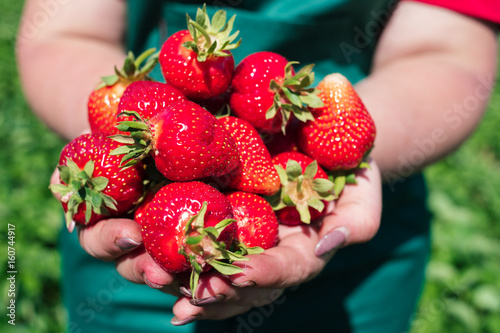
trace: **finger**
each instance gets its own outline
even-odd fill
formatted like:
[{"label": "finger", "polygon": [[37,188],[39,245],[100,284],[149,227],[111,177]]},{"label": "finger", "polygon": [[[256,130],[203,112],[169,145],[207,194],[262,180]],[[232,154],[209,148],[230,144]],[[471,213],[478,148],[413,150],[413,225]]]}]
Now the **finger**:
[{"label": "finger", "polygon": [[[50,180],[50,184],[60,184],[61,182],[60,183],[59,169],[56,168],[52,174]],[[54,197],[58,200],[60,201],[61,199],[61,194],[59,193],[52,192]]]},{"label": "finger", "polygon": [[161,290],[165,292],[176,296],[180,296],[179,288],[179,284],[174,275],[167,272],[157,265],[149,254],[141,247],[118,258],[115,263],[118,273],[127,280],[139,284],[145,284],[152,288]]},{"label": "finger", "polygon": [[92,256],[103,261],[111,261],[133,250],[142,244],[141,229],[140,225],[134,221],[129,219],[107,219],[90,226],[80,227],[78,230],[78,235],[81,246]]},{"label": "finger", "polygon": [[194,306],[189,302],[189,298],[180,297],[174,305],[173,309],[174,317],[172,320],[172,324],[178,326],[184,325],[194,321],[203,319],[214,320],[220,320],[232,317],[248,311],[251,307],[225,303],[208,305],[204,307]]},{"label": "finger", "polygon": [[240,287],[255,286],[263,288],[274,288],[278,289],[290,287],[302,283],[311,279],[321,271],[329,258],[315,256],[313,249],[315,248],[318,240],[317,235],[311,227],[307,226],[298,226],[294,227],[280,227],[280,235],[282,229],[285,231],[292,229],[299,230],[299,232],[295,232],[282,238],[278,246],[267,250],[261,254],[248,256],[251,260],[233,263],[243,268],[243,273],[232,275],[229,278],[234,286]]},{"label": "finger", "polygon": [[346,186],[331,213],[322,218],[319,227],[319,235],[321,238],[316,247],[315,252],[317,256],[322,256],[340,247],[352,244],[365,242],[371,239],[377,233],[380,223],[381,211],[382,207],[381,182],[379,171],[375,163],[371,162],[371,169],[364,169],[359,172],[357,176],[357,184]]},{"label": "finger", "polygon": [[[188,292],[187,296],[191,298],[189,302],[193,305],[198,306],[204,306],[221,303],[231,303],[240,306],[260,306],[271,302],[282,293],[283,289],[253,288],[251,283],[247,288],[234,286],[228,277],[213,270],[201,274],[196,295],[192,295],[191,291],[187,288]],[[184,286],[188,281],[183,281]]]}]

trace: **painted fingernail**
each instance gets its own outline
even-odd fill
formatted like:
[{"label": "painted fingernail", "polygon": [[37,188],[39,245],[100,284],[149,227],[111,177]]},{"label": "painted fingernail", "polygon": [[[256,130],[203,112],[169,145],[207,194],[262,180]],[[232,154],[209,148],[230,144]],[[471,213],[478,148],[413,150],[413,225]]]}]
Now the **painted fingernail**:
[{"label": "painted fingernail", "polygon": [[116,242],[116,244],[120,249],[125,250],[130,250],[135,248],[139,246],[141,243],[134,240],[130,238],[119,238]]},{"label": "painted fingernail", "polygon": [[150,287],[154,289],[161,289],[165,286],[157,284],[150,281],[149,280],[147,277],[147,276],[144,272],[143,276],[144,282]]},{"label": "painted fingernail", "polygon": [[176,326],[179,326],[188,324],[193,322],[197,320],[197,317],[195,316],[190,316],[184,319],[180,320],[175,316],[174,316],[171,321],[172,324]]},{"label": "painted fingernail", "polygon": [[198,299],[192,299],[189,301],[192,305],[196,305],[196,306],[212,304],[217,303],[222,301],[226,296],[222,294],[217,294],[217,295],[206,298]]},{"label": "painted fingernail", "polygon": [[257,284],[253,281],[249,280],[241,283],[232,283],[233,286],[243,288],[248,287],[252,287],[256,285]]},{"label": "painted fingernail", "polygon": [[187,288],[183,286],[182,286],[178,289],[180,289],[180,293],[185,296],[188,297],[192,297],[192,295],[191,291]]},{"label": "painted fingernail", "polygon": [[73,220],[67,224],[67,228],[70,234],[71,233],[72,233],[75,228],[76,224],[77,223]]},{"label": "painted fingernail", "polygon": [[317,244],[315,250],[315,256],[320,257],[329,252],[338,248],[346,242],[348,232],[347,229],[343,227],[339,227],[326,234]]}]

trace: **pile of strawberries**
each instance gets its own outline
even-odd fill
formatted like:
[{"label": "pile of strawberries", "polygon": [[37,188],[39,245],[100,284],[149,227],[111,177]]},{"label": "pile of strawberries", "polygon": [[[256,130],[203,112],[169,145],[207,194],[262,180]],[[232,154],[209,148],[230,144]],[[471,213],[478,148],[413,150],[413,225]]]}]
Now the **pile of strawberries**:
[{"label": "pile of strawberries", "polygon": [[[53,184],[50,189],[60,194],[68,224],[90,225],[104,218],[131,217],[141,225],[144,246],[153,259],[168,272],[178,273],[191,270],[191,289],[196,290],[199,274],[212,267],[226,275],[240,272],[241,268],[231,263],[237,260],[247,260],[246,254],[259,253],[276,245],[279,241],[278,224],[297,225],[311,222],[325,214],[325,203],[338,198],[345,184],[354,181],[354,170],[366,166],[366,158],[375,138],[374,122],[348,80],[340,74],[329,75],[316,87],[310,87],[314,81],[313,65],[308,65],[296,73],[293,66],[298,64],[272,52],[260,52],[248,55],[236,67],[231,52],[242,40],[235,42],[238,32],[231,33],[235,16],[226,22],[226,13],[220,9],[210,20],[205,8],[198,9],[195,21],[188,17],[188,29],[173,34],[163,45],[160,51],[150,50],[136,58],[129,52],[122,69],[115,68],[115,75],[103,78],[103,83],[89,96],[88,111],[91,134],[80,135],[63,148],[58,166],[61,184]],[[157,82],[148,77],[148,73],[159,64],[166,83]]]}]

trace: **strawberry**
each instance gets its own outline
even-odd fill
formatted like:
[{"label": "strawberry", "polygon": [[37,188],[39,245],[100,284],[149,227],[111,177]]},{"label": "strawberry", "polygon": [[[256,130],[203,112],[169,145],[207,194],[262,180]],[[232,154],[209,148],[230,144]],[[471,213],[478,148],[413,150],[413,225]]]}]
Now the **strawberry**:
[{"label": "strawberry", "polygon": [[177,89],[167,84],[153,81],[136,81],[129,85],[121,97],[118,107],[118,121],[130,120],[134,117],[126,117],[119,114],[125,111],[136,111],[143,119],[148,120],[160,111],[166,108],[170,105],[178,101],[186,100],[185,96]]},{"label": "strawberry", "polygon": [[308,224],[323,215],[326,201],[330,201],[335,199],[334,188],[333,182],[329,180],[325,171],[318,167],[317,162],[313,160],[309,157],[299,152],[287,152],[276,155],[272,161],[279,173],[282,184],[280,191],[274,196],[269,199],[277,216],[280,223],[288,225],[298,225],[302,223]]},{"label": "strawberry", "polygon": [[299,124],[298,136],[301,149],[308,155],[318,161],[319,165],[328,170],[345,170],[356,168],[361,162],[364,156],[369,152],[373,145],[376,133],[375,124],[369,113],[347,78],[338,73],[326,76],[317,87],[321,92],[320,96],[324,104],[321,108],[311,109],[316,120]]},{"label": "strawberry", "polygon": [[252,193],[238,191],[225,195],[232,205],[234,217],[237,225],[236,239],[247,247],[259,247],[264,249],[268,249],[275,246],[278,241],[278,228],[279,224],[274,211],[268,202],[260,196]]},{"label": "strawberry", "polygon": [[314,73],[311,72],[313,65],[305,66],[296,75],[292,65],[298,62],[290,62],[284,57],[274,52],[259,52],[246,56],[236,67],[231,85],[230,108],[235,115],[246,120],[259,130],[264,130],[274,132],[284,131],[293,113],[300,121],[313,120],[307,106],[322,106],[321,101],[317,96],[317,91],[313,88],[307,88],[314,80]]},{"label": "strawberry", "polygon": [[141,197],[143,193],[143,183],[144,173],[140,163],[131,168],[120,169],[120,157],[110,155],[111,151],[119,147],[118,143],[106,137],[102,134],[84,134],[72,140],[62,150],[58,166],[61,184],[51,184],[51,190],[62,195],[61,201],[68,225],[73,221],[80,224],[90,225],[104,218],[123,216],[127,214]]},{"label": "strawberry", "polygon": [[297,128],[298,122],[296,119],[292,119],[286,128],[286,135],[282,132],[275,133],[265,132],[260,132],[261,136],[267,147],[272,157],[284,152],[296,152],[300,151],[300,149],[297,140]]},{"label": "strawberry", "polygon": [[270,155],[257,131],[245,120],[230,116],[218,118],[224,128],[230,133],[236,144],[239,158],[239,165],[230,173],[226,175],[227,184],[230,188],[252,193],[270,195],[276,193],[280,187],[280,183],[278,175],[272,164]]},{"label": "strawberry", "polygon": [[235,15],[226,23],[226,11],[220,10],[215,13],[211,21],[204,5],[203,9],[198,9],[195,22],[188,17],[188,30],[182,30],[175,33],[167,39],[161,48],[159,62],[164,77],[167,83],[175,87],[185,94],[187,98],[198,100],[210,98],[221,94],[226,91],[230,84],[234,70],[234,59],[230,51],[239,46],[240,42],[233,43],[239,32],[231,34]]},{"label": "strawberry", "polygon": [[[142,54],[136,59],[131,51],[127,54],[122,70],[115,69],[116,74],[110,76],[102,77],[102,82],[98,86],[90,95],[88,101],[88,119],[92,133],[102,133],[106,135],[111,135],[119,133],[115,126],[116,126],[119,102],[126,88],[133,82],[147,79],[148,74],[156,64],[158,60],[158,55],[154,53],[155,49],[149,49]],[[144,66],[140,68],[141,63],[147,59]]]},{"label": "strawberry", "polygon": [[142,220],[142,235],[144,244],[147,251],[158,265],[166,271],[173,273],[178,273],[191,270],[191,289],[194,296],[199,275],[212,267],[224,274],[233,274],[241,272],[241,268],[229,264],[220,260],[247,260],[247,258],[232,253],[227,250],[234,239],[236,228],[230,202],[224,195],[212,187],[201,181],[171,183],[161,188],[148,205]]},{"label": "strawberry", "polygon": [[125,112],[126,115],[133,115],[136,121],[129,121],[121,122],[118,128],[126,132],[131,132],[130,136],[114,136],[115,140],[127,144],[112,154],[125,155],[122,160],[124,166],[132,165],[148,156],[150,152],[158,171],[168,179],[174,181],[187,181],[212,176],[221,176],[235,169],[239,163],[237,146],[230,134],[213,115],[195,103],[187,100],[175,103],[145,122],[136,112]]},{"label": "strawberry", "polygon": [[228,106],[229,95],[226,93],[224,93],[211,98],[200,100],[192,100],[195,102],[206,109],[207,110],[211,113],[217,116],[217,115],[222,114],[227,110]]},{"label": "strawberry", "polygon": [[147,208],[149,204],[153,199],[156,193],[154,192],[148,192],[144,199],[135,210],[134,213],[134,220],[140,225],[142,225],[143,217]]}]

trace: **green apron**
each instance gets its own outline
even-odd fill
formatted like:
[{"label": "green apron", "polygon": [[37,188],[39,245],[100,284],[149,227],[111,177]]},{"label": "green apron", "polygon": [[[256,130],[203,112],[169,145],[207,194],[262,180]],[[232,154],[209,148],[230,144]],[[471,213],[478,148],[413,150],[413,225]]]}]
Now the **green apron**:
[{"label": "green apron", "polygon": [[[430,216],[426,206],[426,189],[422,175],[417,175],[397,183],[383,186],[383,214],[380,230],[370,242],[339,250],[320,275],[312,281],[286,291],[284,295],[273,303],[224,321],[202,321],[179,327],[170,324],[175,298],[143,285],[129,283],[119,276],[112,263],[101,262],[92,258],[81,249],[75,234],[61,233],[60,243],[63,257],[63,289],[64,301],[69,313],[68,332],[228,332],[309,332],[401,333],[407,331],[422,288],[430,244],[429,227]],[[308,1],[290,0],[216,0],[208,8],[209,14],[222,7],[231,15],[237,14],[235,29],[239,30],[243,45],[234,52],[236,62],[254,51],[274,51],[302,64],[314,63],[317,81],[329,73],[341,72],[354,83],[368,74],[376,40],[395,2],[359,0]],[[160,47],[166,37],[179,30],[185,29],[187,11],[193,19],[197,8],[203,5],[197,1],[172,2],[129,0],[129,19],[127,47],[136,53],[150,47]],[[152,75],[158,80],[162,80],[160,71],[155,70]]]}]

